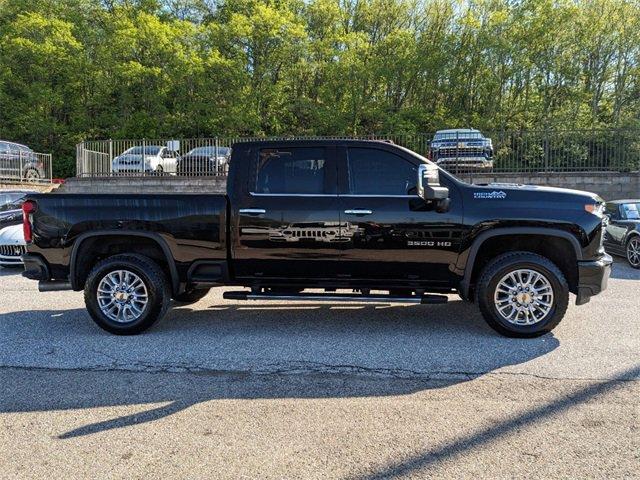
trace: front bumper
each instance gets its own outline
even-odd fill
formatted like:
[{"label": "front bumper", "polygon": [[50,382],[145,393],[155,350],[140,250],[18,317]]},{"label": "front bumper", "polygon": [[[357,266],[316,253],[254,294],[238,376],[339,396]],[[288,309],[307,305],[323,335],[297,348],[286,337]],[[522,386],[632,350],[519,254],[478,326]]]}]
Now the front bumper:
[{"label": "front bumper", "polygon": [[576,305],[582,305],[588,303],[591,297],[598,294],[606,289],[609,276],[611,272],[611,267],[613,260],[610,255],[604,254],[600,259],[592,261],[578,261],[578,289],[576,301]]},{"label": "front bumper", "polygon": [[18,266],[22,265],[22,261],[21,261],[20,257],[12,256],[8,256],[0,255],[0,266]]},{"label": "front bumper", "polygon": [[437,165],[443,168],[462,168],[484,170],[488,170],[493,169],[494,164],[493,160],[490,160],[484,157],[471,157],[460,156],[456,157],[445,157],[436,160]]}]

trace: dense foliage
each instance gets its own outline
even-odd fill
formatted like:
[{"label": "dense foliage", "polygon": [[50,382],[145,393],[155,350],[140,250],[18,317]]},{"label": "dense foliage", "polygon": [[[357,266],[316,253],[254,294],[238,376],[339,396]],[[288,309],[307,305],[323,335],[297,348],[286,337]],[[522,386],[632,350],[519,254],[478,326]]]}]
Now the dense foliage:
[{"label": "dense foliage", "polygon": [[636,0],[104,0],[0,0],[0,138],[14,139],[55,154],[58,175],[71,173],[75,143],[85,138],[195,137],[200,135],[419,133],[442,127],[469,126],[492,130],[640,126],[640,3]]}]

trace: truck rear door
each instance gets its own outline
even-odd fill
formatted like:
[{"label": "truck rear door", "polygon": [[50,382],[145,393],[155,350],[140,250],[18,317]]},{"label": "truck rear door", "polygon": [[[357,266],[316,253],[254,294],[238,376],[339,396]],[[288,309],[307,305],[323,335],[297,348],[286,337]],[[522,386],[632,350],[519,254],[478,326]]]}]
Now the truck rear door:
[{"label": "truck rear door", "polygon": [[333,146],[306,144],[295,146],[284,144],[280,146],[271,143],[252,152],[252,160],[246,194],[239,195],[232,205],[232,236],[234,243],[232,247],[236,277],[262,279],[305,279],[334,278],[337,272],[342,242],[338,210],[336,150]]}]

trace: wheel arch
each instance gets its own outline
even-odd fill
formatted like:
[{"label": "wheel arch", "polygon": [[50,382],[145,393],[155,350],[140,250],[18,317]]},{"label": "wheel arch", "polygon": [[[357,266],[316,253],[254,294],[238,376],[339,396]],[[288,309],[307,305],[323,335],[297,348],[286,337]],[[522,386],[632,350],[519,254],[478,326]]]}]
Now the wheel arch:
[{"label": "wheel arch", "polygon": [[[147,246],[155,246],[158,250],[157,256],[161,258],[155,258],[151,255],[152,260],[164,260],[164,264],[160,267],[166,266],[165,270],[169,277],[173,294],[179,292],[180,286],[179,274],[169,246],[166,241],[160,234],[153,232],[144,232],[112,230],[86,232],[78,236],[73,245],[70,258],[70,273],[69,277],[74,290],[81,290],[89,270],[86,265],[95,264],[95,261],[87,262],[79,262],[79,256],[88,243],[101,237],[106,237],[112,241],[100,246],[103,247],[128,240],[135,239],[137,240],[144,239]],[[128,251],[124,248],[122,252],[113,253],[141,253],[137,247]]]},{"label": "wheel arch", "polygon": [[623,248],[626,248],[626,246],[630,239],[634,237],[640,237],[640,231],[634,229],[629,231],[628,231],[624,240],[623,244]]},{"label": "wheel arch", "polygon": [[[567,268],[570,264],[559,265],[573,289],[577,288],[577,261],[582,260],[582,248],[577,238],[569,232],[558,229],[543,227],[508,227],[486,231],[477,236],[469,249],[464,270],[464,274],[460,284],[461,295],[465,298],[471,298],[473,282],[478,275],[482,267],[477,261],[482,259],[481,248],[488,245],[488,242],[495,242],[498,238],[503,237],[534,240],[546,237],[551,237],[563,242],[564,246],[573,256],[575,272]],[[500,249],[499,253],[522,249],[519,245],[510,244],[508,248]],[[543,252],[535,249],[531,252],[541,254],[545,256]]]}]

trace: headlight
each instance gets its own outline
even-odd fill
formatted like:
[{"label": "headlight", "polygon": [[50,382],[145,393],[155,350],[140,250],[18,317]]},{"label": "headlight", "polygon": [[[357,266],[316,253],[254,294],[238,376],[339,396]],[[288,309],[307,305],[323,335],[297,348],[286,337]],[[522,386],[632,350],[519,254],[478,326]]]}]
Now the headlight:
[{"label": "headlight", "polygon": [[604,203],[596,203],[594,204],[585,204],[584,207],[585,211],[586,211],[595,215],[601,218],[605,217],[604,216],[605,207]]}]

